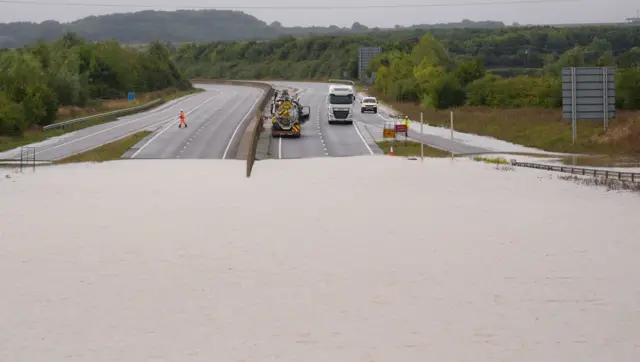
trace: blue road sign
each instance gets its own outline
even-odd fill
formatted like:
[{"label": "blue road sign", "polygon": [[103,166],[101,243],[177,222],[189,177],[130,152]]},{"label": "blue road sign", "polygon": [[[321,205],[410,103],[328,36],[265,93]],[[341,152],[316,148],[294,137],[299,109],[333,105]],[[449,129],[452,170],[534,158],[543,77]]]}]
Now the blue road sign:
[{"label": "blue road sign", "polygon": [[135,93],[133,92],[129,92],[128,95],[128,100],[130,101],[134,101],[135,99]]}]

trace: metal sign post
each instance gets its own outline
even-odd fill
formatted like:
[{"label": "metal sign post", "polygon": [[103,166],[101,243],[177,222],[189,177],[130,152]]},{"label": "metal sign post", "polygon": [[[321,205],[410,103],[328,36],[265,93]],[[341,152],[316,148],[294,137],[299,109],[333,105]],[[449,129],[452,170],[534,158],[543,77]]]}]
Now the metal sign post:
[{"label": "metal sign post", "polygon": [[453,141],[454,137],[454,130],[453,126],[454,122],[454,118],[453,111],[451,111],[450,114],[450,133],[451,141]]},{"label": "metal sign post", "polygon": [[424,119],[422,111],[420,115],[421,123],[421,130],[420,134],[421,134],[420,140],[421,146],[421,160],[423,163],[424,159],[424,148],[423,135]]},{"label": "metal sign post", "polygon": [[572,101],[571,103],[572,109],[572,113],[571,117],[572,121],[572,143],[575,144],[577,137],[577,124],[576,111],[577,107],[576,102],[577,98],[576,93],[576,74],[575,67],[571,67],[571,97]]},{"label": "metal sign post", "polygon": [[606,132],[608,129],[608,100],[607,102],[608,96],[608,77],[607,69],[603,67],[602,70],[602,74],[603,80],[602,84],[603,94],[603,115],[604,131]]},{"label": "metal sign post", "polygon": [[[454,120],[453,111],[451,111],[450,114],[450,134],[451,140],[453,143],[454,137]],[[451,145],[451,158],[453,159],[454,156],[453,151],[453,145]]]}]

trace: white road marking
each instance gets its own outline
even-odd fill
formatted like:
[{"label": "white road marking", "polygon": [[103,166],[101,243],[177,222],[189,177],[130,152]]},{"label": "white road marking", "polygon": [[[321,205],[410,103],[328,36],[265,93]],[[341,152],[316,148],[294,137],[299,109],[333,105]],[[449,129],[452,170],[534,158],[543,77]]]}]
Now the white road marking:
[{"label": "white road marking", "polygon": [[[174,125],[175,117],[173,117],[167,121],[168,125],[154,136],[134,153],[131,157],[132,159],[134,158],[145,148],[152,142],[156,139],[163,133],[170,128],[170,126]],[[220,95],[224,93],[222,91],[220,94],[210,98],[196,107],[190,111],[186,113],[186,116],[190,114],[201,107],[202,106],[206,104],[210,101],[216,98]]]},{"label": "white road marking", "polygon": [[[47,149],[41,150],[36,152],[36,154],[49,151],[78,141],[100,134],[104,132],[130,124],[152,116],[156,116],[156,113],[152,113],[147,115],[115,126],[90,134],[86,136],[63,143]],[[160,124],[167,121],[168,119],[162,120],[164,121],[157,122],[143,128],[150,127],[157,124]],[[222,92],[221,93],[204,102],[206,103],[210,100],[219,96]],[[105,143],[100,144],[100,146],[113,142],[114,141],[110,141]],[[180,103],[185,100],[175,103],[174,106]],[[84,152],[92,149],[96,147],[91,148],[82,152]],[[73,154],[81,153],[81,152],[77,152]],[[68,155],[64,157],[70,157]],[[170,118],[173,119],[174,117]]]},{"label": "white road marking", "polygon": [[278,158],[281,159],[282,159],[282,138],[279,138],[278,151]]},{"label": "white road marking", "polygon": [[134,131],[117,138],[106,143],[95,145],[87,149],[84,149],[55,159],[52,161],[57,161],[66,158],[82,153],[90,151],[94,149],[120,140],[135,134],[142,131],[142,129],[139,129]]},{"label": "white road marking", "polygon": [[371,155],[374,155],[374,153],[368,144],[359,130],[356,124],[357,120],[356,122],[353,122],[352,124],[358,134],[360,138],[367,148]]},{"label": "white road marking", "polygon": [[222,159],[225,159],[229,149],[240,127],[241,126],[252,111],[256,104],[260,101],[263,94],[264,94],[264,89],[263,91],[262,89],[260,94],[256,100],[242,120],[243,121],[239,122],[234,131],[231,137],[223,154]]}]

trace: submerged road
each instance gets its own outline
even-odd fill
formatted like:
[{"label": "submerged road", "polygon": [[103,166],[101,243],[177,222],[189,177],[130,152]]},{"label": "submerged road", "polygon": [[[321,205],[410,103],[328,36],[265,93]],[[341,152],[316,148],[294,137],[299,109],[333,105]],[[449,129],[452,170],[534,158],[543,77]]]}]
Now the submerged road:
[{"label": "submerged road", "polygon": [[[194,84],[195,87],[205,89],[205,92],[193,94],[164,104],[151,110],[120,118],[114,121],[76,131],[35,144],[28,146],[36,148],[36,160],[54,161],[87,151],[105,144],[115,141],[144,130],[154,131],[135,152],[134,158],[234,158],[243,132],[250,119],[251,110],[256,104],[263,90],[252,87],[204,84]],[[184,110],[189,128],[178,129],[180,108]],[[0,157],[6,159],[19,157],[19,149],[2,153]]]}]

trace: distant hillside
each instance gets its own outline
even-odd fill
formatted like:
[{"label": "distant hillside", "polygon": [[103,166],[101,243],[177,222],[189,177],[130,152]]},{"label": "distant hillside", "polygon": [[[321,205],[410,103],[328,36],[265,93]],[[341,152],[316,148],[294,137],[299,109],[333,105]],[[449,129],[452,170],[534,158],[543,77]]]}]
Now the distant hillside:
[{"label": "distant hillside", "polygon": [[[370,28],[357,22],[347,29],[336,26],[320,27],[284,27],[278,22],[269,24],[241,11],[221,10],[198,10],[160,11],[146,10],[133,13],[122,13],[100,16],[92,16],[68,23],[60,23],[56,21],[46,21],[41,23],[19,22],[0,25],[0,48],[11,48],[33,43],[39,39],[52,40],[60,38],[67,32],[73,32],[90,41],[98,41],[116,39],[122,43],[135,44],[149,43],[154,40],[173,43],[194,42],[263,40],[272,39],[284,35],[299,36],[339,34],[357,34],[391,29]],[[504,27],[504,23],[491,21],[483,22],[464,21],[459,23],[428,25],[416,25],[409,28],[441,28],[472,27],[487,28]],[[394,28],[401,29],[401,25]]]}]

